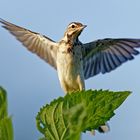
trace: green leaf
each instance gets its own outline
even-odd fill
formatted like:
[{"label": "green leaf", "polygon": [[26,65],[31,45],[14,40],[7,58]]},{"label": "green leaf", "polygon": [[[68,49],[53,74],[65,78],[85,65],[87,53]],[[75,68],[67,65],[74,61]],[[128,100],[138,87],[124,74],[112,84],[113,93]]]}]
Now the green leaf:
[{"label": "green leaf", "polygon": [[82,131],[89,131],[93,130],[98,129],[99,126],[105,124],[114,114],[114,110],[118,108],[120,106],[130,93],[129,91],[119,92],[114,92],[106,90],[105,91],[101,90],[97,91],[98,90],[87,90],[89,91],[84,91],[76,92],[69,94],[68,94],[63,98],[61,97],[53,101],[52,101],[49,106],[48,104],[42,108],[40,110],[36,118],[37,126],[38,130],[44,135],[47,140],[78,140],[80,139],[80,135]]},{"label": "green leaf", "polygon": [[5,117],[7,116],[7,95],[5,90],[1,87],[0,88],[0,120]]},{"label": "green leaf", "polygon": [[5,90],[1,87],[0,88],[0,140],[13,140],[13,132],[12,121],[11,117],[8,117],[7,106],[7,95]]},{"label": "green leaf", "polygon": [[12,121],[11,117],[5,117],[4,119],[0,120],[0,140],[13,140],[13,132]]},{"label": "green leaf", "polygon": [[81,135],[81,131],[82,131],[81,129],[83,125],[84,120],[85,121],[87,114],[86,110],[84,110],[84,106],[81,102],[81,104],[79,104],[65,111],[65,116],[67,119],[68,121],[69,119],[69,134],[67,135],[66,136],[67,139],[70,140],[79,140]]}]

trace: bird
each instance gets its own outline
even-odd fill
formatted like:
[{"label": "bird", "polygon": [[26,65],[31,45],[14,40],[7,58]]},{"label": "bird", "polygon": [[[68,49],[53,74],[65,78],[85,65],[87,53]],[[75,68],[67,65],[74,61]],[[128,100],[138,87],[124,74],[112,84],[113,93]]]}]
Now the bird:
[{"label": "bird", "polygon": [[[140,39],[128,38],[110,38],[98,39],[94,41],[87,43],[82,43],[79,39],[80,35],[87,26],[79,22],[71,22],[67,27],[62,38],[58,42],[54,41],[48,37],[39,33],[34,32],[25,28],[21,27],[0,18],[0,22],[5,29],[6,29],[13,35],[31,52],[36,54],[57,70],[58,76],[60,83],[61,87],[65,94],[77,91],[85,90],[85,80],[91,77],[93,77],[101,73],[103,74],[108,73],[114,70],[124,63],[130,60],[133,60],[135,55],[139,54],[138,48],[140,47]],[[101,132],[105,132],[109,130],[109,126],[106,124],[97,129]]]}]

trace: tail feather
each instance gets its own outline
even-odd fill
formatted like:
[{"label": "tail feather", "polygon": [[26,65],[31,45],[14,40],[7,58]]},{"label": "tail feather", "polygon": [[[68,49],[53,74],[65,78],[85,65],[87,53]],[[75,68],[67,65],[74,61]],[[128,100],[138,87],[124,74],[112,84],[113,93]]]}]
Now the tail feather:
[{"label": "tail feather", "polygon": [[110,128],[107,122],[106,124],[99,127],[98,130],[100,133],[105,133],[110,131]]}]

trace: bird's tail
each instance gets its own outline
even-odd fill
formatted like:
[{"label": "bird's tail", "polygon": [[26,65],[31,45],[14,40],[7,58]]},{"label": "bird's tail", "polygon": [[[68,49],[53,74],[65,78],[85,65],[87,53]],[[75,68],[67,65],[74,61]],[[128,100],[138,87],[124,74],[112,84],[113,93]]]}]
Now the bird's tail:
[{"label": "bird's tail", "polygon": [[[110,131],[110,128],[108,123],[104,123],[106,124],[101,126],[96,130],[99,131],[101,133],[105,133]],[[95,135],[95,130],[90,131],[91,134],[94,135]]]},{"label": "bird's tail", "polygon": [[101,133],[105,133],[111,130],[110,129],[110,128],[108,123],[107,123],[104,125],[100,126],[97,130]]}]

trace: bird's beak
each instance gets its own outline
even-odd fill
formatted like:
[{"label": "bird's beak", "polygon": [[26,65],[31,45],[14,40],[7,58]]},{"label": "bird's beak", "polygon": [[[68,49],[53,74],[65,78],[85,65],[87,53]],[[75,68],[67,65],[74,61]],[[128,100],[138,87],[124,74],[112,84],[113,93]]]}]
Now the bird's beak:
[{"label": "bird's beak", "polygon": [[83,29],[87,27],[87,25],[83,25]]},{"label": "bird's beak", "polygon": [[79,28],[82,32],[83,29],[87,27],[87,25],[83,25]]}]

